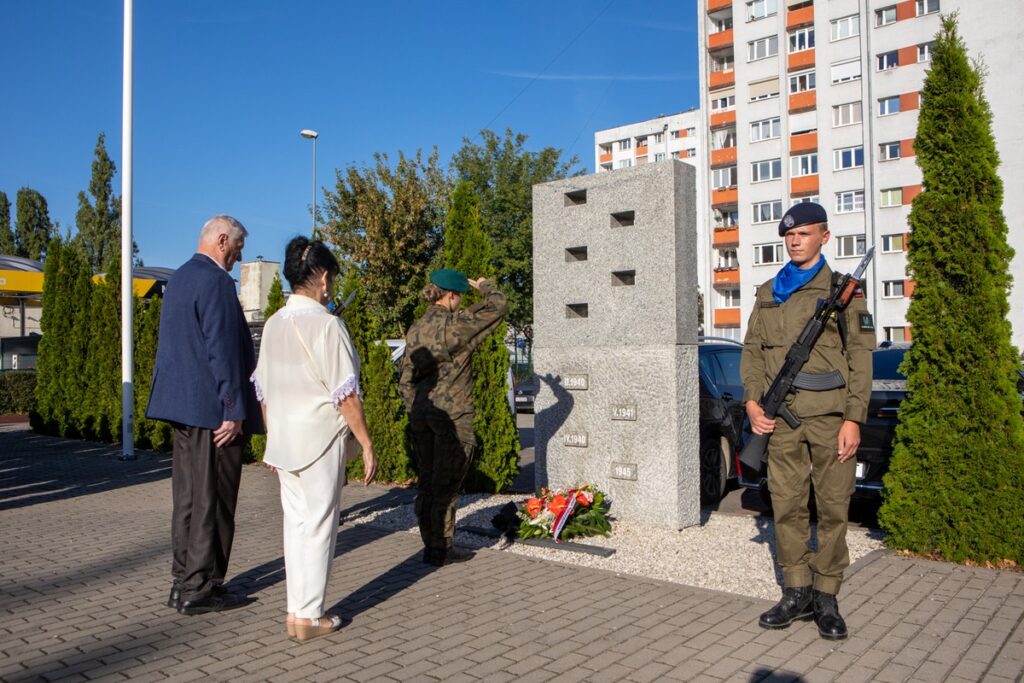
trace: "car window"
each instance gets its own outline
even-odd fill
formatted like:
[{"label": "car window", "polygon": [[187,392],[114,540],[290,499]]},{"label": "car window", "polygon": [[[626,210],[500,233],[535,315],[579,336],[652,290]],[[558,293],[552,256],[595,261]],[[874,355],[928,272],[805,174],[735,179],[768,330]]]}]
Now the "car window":
[{"label": "car window", "polygon": [[699,366],[710,382],[718,385],[717,372],[717,362],[713,359],[713,354],[707,353],[698,353],[698,360]]},{"label": "car window", "polygon": [[715,355],[717,359],[721,377],[720,382],[721,384],[733,386],[740,386],[743,384],[740,372],[742,350],[738,349],[723,350],[716,353]]},{"label": "car window", "polygon": [[873,370],[873,379],[880,380],[899,380],[906,379],[904,375],[898,371],[899,366],[903,361],[906,349],[891,349],[889,350],[877,350],[872,354]]}]

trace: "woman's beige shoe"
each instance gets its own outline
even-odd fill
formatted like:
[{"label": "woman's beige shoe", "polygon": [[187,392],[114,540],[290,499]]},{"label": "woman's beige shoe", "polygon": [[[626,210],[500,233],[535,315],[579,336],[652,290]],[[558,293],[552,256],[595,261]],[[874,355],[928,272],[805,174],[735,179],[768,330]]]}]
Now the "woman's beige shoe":
[{"label": "woman's beige shoe", "polygon": [[307,624],[298,622],[294,623],[294,637],[300,641],[306,641],[335,632],[341,628],[342,622],[341,618],[337,616],[325,616],[308,621],[312,622]]}]

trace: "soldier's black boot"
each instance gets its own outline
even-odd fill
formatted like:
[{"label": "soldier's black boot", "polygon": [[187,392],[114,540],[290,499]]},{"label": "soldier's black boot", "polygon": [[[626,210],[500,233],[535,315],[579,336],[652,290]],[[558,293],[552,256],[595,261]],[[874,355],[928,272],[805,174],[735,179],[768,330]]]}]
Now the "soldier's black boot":
[{"label": "soldier's black boot", "polygon": [[771,629],[780,629],[787,628],[794,620],[808,619],[812,617],[814,613],[812,606],[812,590],[810,586],[795,588],[784,588],[781,600],[772,608],[760,616],[759,624],[762,628]]},{"label": "soldier's black boot", "polygon": [[813,590],[813,603],[814,619],[822,638],[830,640],[841,640],[847,638],[848,632],[845,622],[839,613],[836,595]]}]

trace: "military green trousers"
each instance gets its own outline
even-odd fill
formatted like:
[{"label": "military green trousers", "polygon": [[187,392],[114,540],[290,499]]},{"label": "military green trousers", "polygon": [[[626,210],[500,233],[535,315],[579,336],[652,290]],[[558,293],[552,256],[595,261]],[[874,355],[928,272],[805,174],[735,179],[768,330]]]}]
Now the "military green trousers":
[{"label": "military green trousers", "polygon": [[[801,587],[813,585],[814,589],[837,595],[842,582],[843,572],[850,562],[846,536],[850,498],[855,488],[856,460],[852,458],[843,463],[838,462],[838,433],[843,421],[842,416],[828,415],[805,418],[797,429],[792,429],[780,418],[769,442],[768,481],[774,511],[777,554],[785,587]],[[810,550],[810,518],[808,506],[812,480],[817,508],[817,552]]]},{"label": "military green trousers", "polygon": [[414,503],[424,547],[448,551],[452,546],[455,526],[455,516],[457,497],[472,460],[475,445],[466,441],[472,437],[472,429],[461,437],[454,424],[450,422],[411,420],[409,427],[410,439],[418,475],[418,493]]}]

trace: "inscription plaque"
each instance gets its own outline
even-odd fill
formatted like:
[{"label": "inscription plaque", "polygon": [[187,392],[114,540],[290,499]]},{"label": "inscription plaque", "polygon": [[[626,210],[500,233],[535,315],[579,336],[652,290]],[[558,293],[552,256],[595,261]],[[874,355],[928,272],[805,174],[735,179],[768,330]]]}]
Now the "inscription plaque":
[{"label": "inscription plaque", "polygon": [[588,445],[588,434],[585,432],[568,432],[564,434],[564,445],[568,447],[575,447],[586,448]]},{"label": "inscription plaque", "polygon": [[637,419],[637,409],[635,404],[620,404],[618,405],[612,405],[611,420],[634,421]]},{"label": "inscription plaque", "polygon": [[565,389],[583,391],[588,390],[589,386],[588,375],[583,374],[581,375],[565,375],[562,379],[562,384]]},{"label": "inscription plaque", "polygon": [[610,478],[635,481],[637,480],[637,464],[631,463],[612,462],[611,465]]}]

